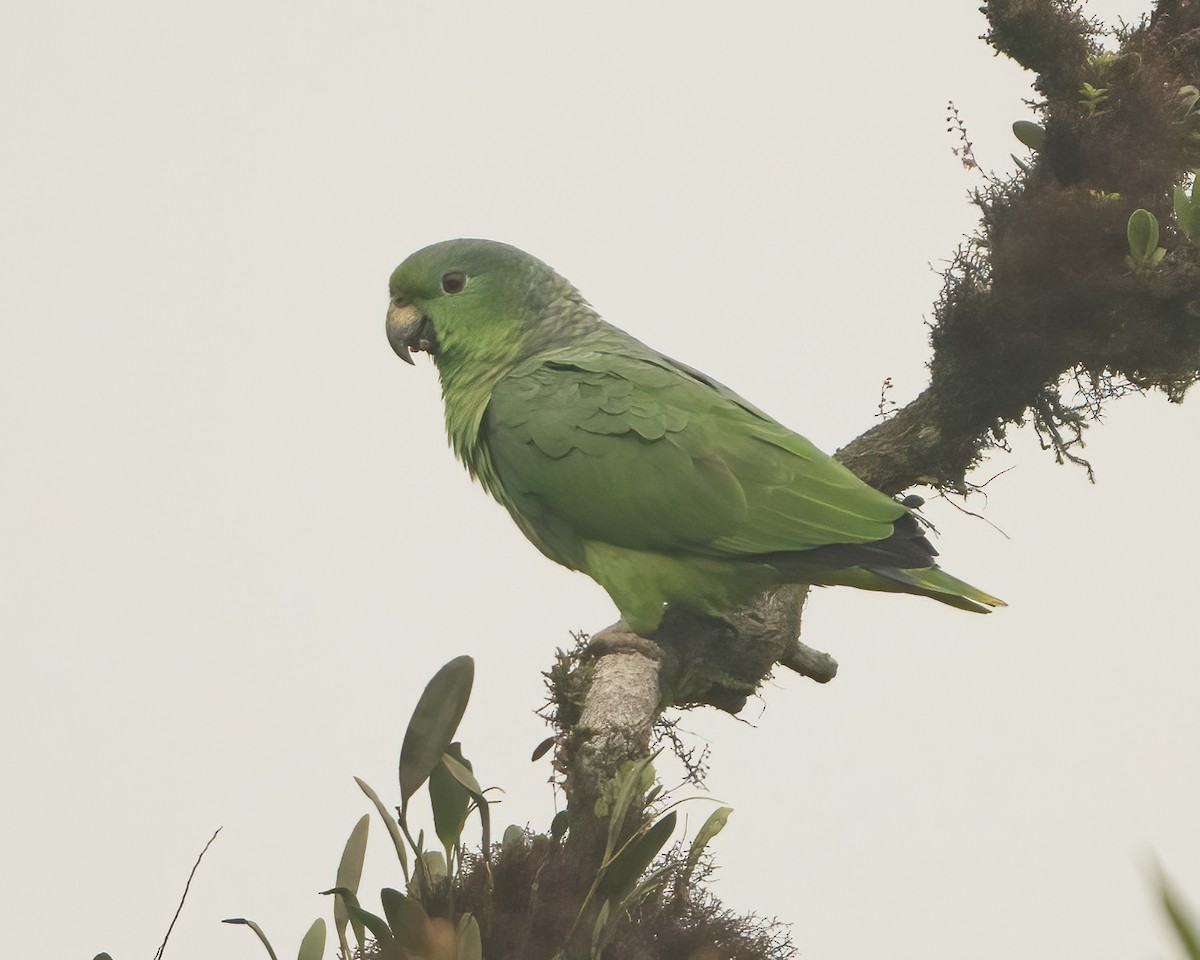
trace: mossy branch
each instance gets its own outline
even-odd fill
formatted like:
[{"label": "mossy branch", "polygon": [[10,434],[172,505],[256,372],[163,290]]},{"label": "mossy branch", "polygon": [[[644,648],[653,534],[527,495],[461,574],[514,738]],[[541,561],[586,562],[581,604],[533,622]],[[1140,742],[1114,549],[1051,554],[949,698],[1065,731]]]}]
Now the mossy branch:
[{"label": "mossy branch", "polygon": [[[990,45],[1035,73],[1034,87],[1045,99],[1037,105],[1045,135],[1030,161],[1011,179],[992,178],[972,198],[981,211],[980,227],[953,255],[933,316],[929,385],[916,398],[846,445],[837,456],[863,480],[892,495],[919,484],[945,491],[966,491],[968,472],[1005,441],[1007,429],[1030,421],[1057,460],[1092,468],[1076,451],[1084,430],[1109,401],[1126,393],[1157,389],[1178,402],[1200,377],[1200,249],[1173,224],[1172,191],[1200,162],[1200,90],[1200,3],[1163,1],[1142,23],[1110,33],[1120,46],[1114,53],[1096,43],[1103,28],[1066,0],[990,0],[984,7]],[[799,588],[766,596],[755,605],[718,619],[670,614],[655,638],[662,650],[659,701],[640,721],[647,730],[666,706],[709,704],[736,714],[777,664],[832,664],[819,679],[829,679],[837,665],[824,655],[798,657],[799,614],[805,591]],[[1148,211],[1163,225],[1166,256],[1130,262],[1127,223],[1137,209]],[[620,697],[621,693],[592,687],[591,696]]]},{"label": "mossy branch", "polygon": [[1062,0],[991,0],[981,9],[987,17],[990,29],[983,38],[997,50],[1037,75],[1035,86],[1043,94],[1069,93],[1078,86],[1076,78],[1092,49],[1090,38],[1096,26],[1083,16],[1077,4]]}]

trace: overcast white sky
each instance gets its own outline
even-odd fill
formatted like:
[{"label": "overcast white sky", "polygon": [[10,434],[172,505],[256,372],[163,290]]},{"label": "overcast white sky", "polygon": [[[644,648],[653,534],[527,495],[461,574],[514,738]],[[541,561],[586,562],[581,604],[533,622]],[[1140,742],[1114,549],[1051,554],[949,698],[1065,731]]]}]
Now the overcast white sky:
[{"label": "overcast white sky", "polygon": [[[1029,80],[976,39],[985,26],[973,3],[743,4],[607,3],[582,10],[559,3],[114,3],[13,6],[0,29],[5,147],[0,156],[2,514],[0,896],[4,956],[151,958],[199,847],[222,824],[166,954],[169,960],[262,957],[255,938],[220,918],[257,918],[285,958],[322,911],[344,837],[368,806],[351,775],[394,797],[399,742],[416,694],[439,664],[462,652],[476,657],[479,678],[461,736],[483,782],[507,789],[495,820],[547,826],[554,810],[546,763],[527,763],[545,730],[533,715],[554,646],[614,619],[609,599],[590,581],[546,562],[445,449],[434,370],[400,364],[382,335],[388,272],[409,252],[437,239],[474,234],[513,242],[557,266],[618,326],[728,383],[829,450],[870,426],[885,376],[902,402],[923,387],[928,310],[940,283],[933,269],[975,221],[963,195],[978,182],[951,156],[944,104],[957,102],[985,167],[1007,168]],[[987,515],[1012,538],[933,502],[946,567],[1012,604],[988,619],[916,599],[829,589],[811,603],[806,640],[838,656],[843,673],[825,688],[785,674],[748,713],[755,727],[710,713],[686,721],[713,741],[712,792],[737,810],[716,846],[727,903],[790,920],[802,955],[813,960],[1087,957],[1099,960],[1174,955],[1150,890],[1155,855],[1200,905],[1200,704],[1194,615],[1200,408],[1131,397],[1089,436],[1100,483],[1053,463],[1024,432],[978,476],[1016,467],[991,484]],[[364,889],[399,883],[382,830],[374,831]],[[1093,13],[1136,15],[1138,5],[1105,2]]]}]

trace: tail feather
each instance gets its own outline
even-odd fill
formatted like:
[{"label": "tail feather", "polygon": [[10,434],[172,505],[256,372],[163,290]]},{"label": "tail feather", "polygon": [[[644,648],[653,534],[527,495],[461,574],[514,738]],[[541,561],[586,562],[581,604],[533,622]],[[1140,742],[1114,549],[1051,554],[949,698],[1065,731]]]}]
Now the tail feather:
[{"label": "tail feather", "polygon": [[834,582],[866,589],[922,595],[957,608],[978,613],[990,613],[994,607],[1007,606],[1005,602],[947,573],[937,566],[911,569],[872,565],[840,570]]}]

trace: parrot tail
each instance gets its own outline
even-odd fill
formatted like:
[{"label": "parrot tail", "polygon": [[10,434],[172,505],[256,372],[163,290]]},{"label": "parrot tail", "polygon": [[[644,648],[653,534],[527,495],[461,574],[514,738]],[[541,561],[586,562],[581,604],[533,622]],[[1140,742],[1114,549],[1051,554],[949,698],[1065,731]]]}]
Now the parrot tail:
[{"label": "parrot tail", "polygon": [[839,570],[829,582],[880,591],[897,592],[926,596],[957,608],[978,613],[990,613],[992,608],[1007,605],[1003,600],[988,594],[935,566],[913,569],[870,565]]}]

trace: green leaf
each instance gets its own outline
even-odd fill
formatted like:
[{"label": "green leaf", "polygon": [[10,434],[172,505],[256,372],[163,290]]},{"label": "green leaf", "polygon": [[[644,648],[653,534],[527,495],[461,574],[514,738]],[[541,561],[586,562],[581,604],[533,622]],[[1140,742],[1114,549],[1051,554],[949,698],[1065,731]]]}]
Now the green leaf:
[{"label": "green leaf", "polygon": [[1013,122],[1012,129],[1015,136],[1022,144],[1035,151],[1039,151],[1043,149],[1046,133],[1044,128],[1038,124],[1025,120]]},{"label": "green leaf", "polygon": [[641,876],[669,839],[675,828],[677,813],[672,811],[653,824],[647,831],[629,842],[612,860],[605,871],[597,892],[606,899],[621,903],[634,887]]},{"label": "green leaf", "polygon": [[405,949],[420,954],[428,950],[428,917],[418,901],[392,888],[385,888],[381,891],[380,898],[384,911],[397,943]]},{"label": "green leaf", "polygon": [[459,920],[457,930],[457,953],[456,960],[482,960],[482,944],[480,928],[474,917],[470,913],[462,915]]},{"label": "green leaf", "polygon": [[592,937],[591,960],[600,960],[606,940],[605,934],[611,909],[609,901],[605,901],[599,910],[593,930]]},{"label": "green leaf", "polygon": [[564,809],[556,813],[552,821],[550,833],[552,841],[556,843],[566,834],[569,827],[569,815],[568,811]]},{"label": "green leaf", "polygon": [[1157,218],[1149,211],[1139,208],[1130,215],[1127,226],[1127,234],[1129,247],[1132,255],[1136,260],[1143,260],[1149,257],[1158,246],[1159,236],[1159,229]]},{"label": "green leaf", "polygon": [[399,776],[403,810],[417,789],[424,783],[449,746],[465,711],[470,696],[474,674],[474,662],[469,656],[460,656],[445,664],[427,684],[414,710],[404,737],[399,764]]},{"label": "green leaf", "polygon": [[441,762],[433,768],[429,776],[428,791],[437,835],[447,850],[453,849],[459,842],[467,817],[472,794],[446,767],[447,758],[452,758],[469,771],[471,764],[462,757],[461,744],[456,742],[450,745]]},{"label": "green leaf", "polygon": [[505,830],[502,837],[502,847],[507,848],[515,846],[521,843],[524,838],[524,830],[516,824],[510,824]]},{"label": "green leaf", "polygon": [[357,920],[365,926],[382,946],[389,946],[394,940],[391,930],[383,919],[363,909],[360,904],[355,893],[345,888],[336,887],[321,892],[322,895],[336,895],[345,900],[347,912],[352,920]]},{"label": "green leaf", "polygon": [[112,960],[111,955],[106,952],[102,952],[96,955],[92,960]]},{"label": "green leaf", "polygon": [[406,851],[403,838],[396,819],[384,805],[374,790],[360,778],[354,777],[356,782],[367,797],[371,800],[385,824],[392,839],[406,879],[408,878],[408,864]]},{"label": "green leaf", "polygon": [[1200,177],[1196,177],[1193,182],[1190,196],[1184,187],[1178,185],[1174,187],[1173,196],[1173,205],[1177,221],[1181,230],[1191,242],[1200,242],[1200,196],[1198,196],[1198,185],[1200,185]]},{"label": "green leaf", "polygon": [[[657,757],[658,751],[637,761],[627,761],[622,765],[612,783],[615,794],[607,812],[609,820],[605,859],[611,857],[622,829],[627,812],[635,796],[642,796],[652,787],[654,776],[652,761]],[[597,806],[601,805],[601,800],[597,799]]]},{"label": "green leaf", "polygon": [[481,823],[481,844],[485,859],[490,858],[491,837],[490,832],[490,804],[469,767],[460,762],[447,753],[442,759],[442,764],[450,775],[470,793],[471,797],[475,800]]},{"label": "green leaf", "polygon": [[551,736],[542,741],[534,750],[531,757],[531,761],[535,762],[543,756],[554,746],[557,741],[557,737]]},{"label": "green leaf", "polygon": [[1162,903],[1174,930],[1190,960],[1200,960],[1200,928],[1191,916],[1166,876],[1160,873],[1159,881]]},{"label": "green leaf", "polygon": [[1191,200],[1183,186],[1176,185],[1173,190],[1173,206],[1176,218],[1182,230],[1190,240],[1192,235],[1189,229],[1189,224],[1191,209]]},{"label": "green leaf", "polygon": [[686,887],[703,851],[715,836],[721,832],[725,826],[732,811],[731,807],[723,806],[713,811],[702,826],[691,844],[682,876],[682,884]]},{"label": "green leaf", "polygon": [[321,960],[324,952],[326,936],[326,928],[324,919],[318,918],[309,929],[302,940],[297,960]]},{"label": "green leaf", "polygon": [[637,886],[630,898],[631,902],[641,902],[645,896],[652,892],[656,887],[661,886],[676,868],[675,864],[665,863],[657,869],[652,871],[644,876]]},{"label": "green leaf", "polygon": [[433,850],[423,852],[422,859],[428,872],[431,877],[442,877],[447,876],[448,872],[446,861],[444,855],[441,851]]},{"label": "green leaf", "polygon": [[223,919],[223,923],[249,926],[263,944],[272,960],[277,960],[277,957],[270,942],[258,924],[252,921],[242,918]]},{"label": "green leaf", "polygon": [[482,789],[474,775],[470,765],[459,756],[455,756],[453,752],[448,750],[442,759],[442,764],[449,774],[473,796],[481,801],[486,802]]},{"label": "green leaf", "polygon": [[[369,830],[369,815],[363,815],[355,825],[345,845],[337,872],[336,886],[348,889],[357,894],[364,861]],[[344,955],[350,956],[345,936],[346,927],[350,919],[342,899],[336,898],[334,904],[334,922],[340,946]],[[365,940],[362,923],[354,923],[354,932],[359,948],[363,947]],[[322,925],[322,946],[324,942],[324,929]]]}]

